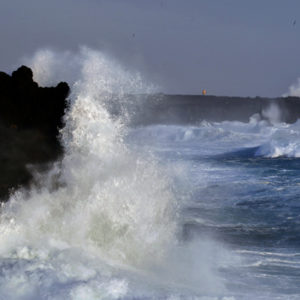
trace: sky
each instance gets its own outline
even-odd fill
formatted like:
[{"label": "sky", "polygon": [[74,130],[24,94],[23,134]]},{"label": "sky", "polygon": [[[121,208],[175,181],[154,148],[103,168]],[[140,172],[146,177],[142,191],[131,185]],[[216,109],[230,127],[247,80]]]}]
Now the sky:
[{"label": "sky", "polygon": [[161,92],[173,94],[199,94],[205,88],[209,94],[235,96],[260,96],[277,97],[287,92],[289,86],[296,82],[300,74],[300,0],[294,0],[120,0],[0,0],[0,70],[10,72],[19,65],[23,57],[32,55],[39,49],[48,48],[60,51],[68,50],[76,52],[83,45],[108,53],[127,67],[140,71],[150,81],[158,85]]}]

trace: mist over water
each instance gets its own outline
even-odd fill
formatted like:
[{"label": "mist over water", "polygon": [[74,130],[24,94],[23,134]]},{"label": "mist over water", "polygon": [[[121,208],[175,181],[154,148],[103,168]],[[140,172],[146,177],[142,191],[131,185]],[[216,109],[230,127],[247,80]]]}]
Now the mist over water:
[{"label": "mist over water", "polygon": [[[66,152],[61,160],[54,163],[50,171],[45,173],[35,173],[36,183],[29,191],[20,189],[12,194],[9,202],[1,206],[0,227],[0,299],[216,299],[220,300],[249,299],[297,299],[300,291],[296,283],[299,278],[299,205],[297,201],[299,192],[299,160],[300,152],[299,121],[293,124],[282,123],[280,108],[272,105],[245,123],[235,121],[213,122],[201,121],[198,126],[161,124],[132,127],[129,120],[143,108],[143,102],[138,95],[157,91],[154,86],[145,82],[139,73],[126,69],[106,54],[84,47],[77,53],[66,52],[60,53],[45,49],[24,60],[33,70],[35,80],[42,85],[52,85],[62,80],[69,82],[72,90],[60,138]],[[121,113],[111,114],[114,103],[120,108]]]},{"label": "mist over water", "polygon": [[292,84],[288,89],[288,92],[283,96],[295,96],[299,97],[300,95],[300,78],[298,78],[296,83]]},{"label": "mist over water", "polygon": [[[66,80],[73,85],[69,109],[65,117],[65,124],[60,137],[66,152],[62,160],[54,164],[52,170],[45,174],[36,174],[38,184],[29,191],[17,190],[1,209],[1,226],[0,261],[2,272],[0,277],[1,297],[8,299],[107,299],[146,297],[166,297],[177,290],[201,290],[208,294],[222,286],[217,280],[209,263],[205,263],[207,248],[195,253],[194,246],[181,244],[179,236],[178,219],[180,195],[176,195],[172,177],[150,149],[138,149],[125,141],[130,129],[126,124],[134,110],[134,104],[125,102],[125,94],[150,93],[154,88],[145,84],[139,74],[129,72],[105,55],[87,48],[82,48],[79,53],[56,53],[46,49],[38,52],[25,62],[33,68],[34,78],[39,84],[50,85],[60,80]],[[112,117],[107,110],[112,101],[122,102],[123,115]],[[198,272],[194,265],[199,254],[203,256],[201,267],[206,270]]]}]

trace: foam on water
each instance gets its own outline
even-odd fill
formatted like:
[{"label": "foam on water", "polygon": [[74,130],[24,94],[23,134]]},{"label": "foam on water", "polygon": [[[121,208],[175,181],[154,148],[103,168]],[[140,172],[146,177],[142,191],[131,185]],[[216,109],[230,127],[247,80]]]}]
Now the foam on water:
[{"label": "foam on water", "polygon": [[[180,297],[181,293],[219,294],[224,289],[212,270],[218,259],[208,264],[210,249],[218,248],[210,243],[182,246],[177,239],[177,203],[171,178],[151,152],[133,147],[127,141],[128,129],[126,125],[133,103],[127,106],[125,94],[149,92],[149,87],[143,83],[140,75],[126,70],[106,55],[83,47],[78,54],[67,53],[59,54],[46,50],[38,51],[33,58],[26,61],[33,69],[36,81],[44,85],[52,84],[60,80],[66,80],[73,85],[70,97],[70,107],[65,117],[66,126],[61,133],[61,139],[65,149],[65,154],[61,161],[55,163],[50,171],[45,174],[36,174],[36,179],[39,183],[28,191],[20,190],[11,195],[10,201],[1,207],[0,226],[0,299],[110,299],[148,297]],[[118,117],[109,115],[107,105],[116,100],[122,104],[123,114]]]},{"label": "foam on water", "polygon": [[[66,152],[60,167],[50,173],[51,178],[55,177],[61,187],[52,193],[45,186],[40,190],[32,190],[26,202],[19,200],[25,196],[20,192],[15,194],[5,209],[7,215],[11,213],[18,222],[23,221],[32,228],[34,233],[38,227],[46,227],[45,233],[50,233],[74,243],[91,242],[101,249],[107,247],[104,252],[126,261],[131,256],[133,260],[139,260],[139,254],[151,252],[156,243],[165,243],[174,230],[172,214],[172,203],[174,198],[168,186],[168,179],[158,167],[154,159],[143,154],[133,153],[122,140],[127,131],[122,119],[112,119],[105,107],[105,103],[110,100],[112,94],[117,94],[121,98],[123,93],[139,91],[142,83],[131,74],[115,64],[103,55],[88,49],[83,49],[77,59],[79,79],[74,82],[73,91],[71,97],[70,110],[65,118],[66,126],[62,133],[62,139]],[[33,209],[38,210],[36,218],[28,218]],[[49,68],[49,61],[42,51],[42,60]],[[116,242],[120,253],[112,253]],[[146,203],[150,205],[148,210],[143,209]],[[141,251],[137,248],[142,247],[145,251]],[[49,57],[52,61],[54,53]]]},{"label": "foam on water", "polygon": [[[273,158],[280,157],[300,157],[300,120],[293,124],[278,123],[274,120],[278,120],[277,109],[271,108],[268,113],[264,112],[265,117],[269,115],[270,120],[261,120],[260,115],[255,115],[246,123],[236,121],[212,122],[203,121],[199,126],[180,126],[174,125],[170,126],[162,125],[155,125],[137,129],[134,134],[139,136],[143,142],[148,140],[161,146],[175,143],[179,147],[195,148],[198,154],[217,154],[234,151],[246,148],[257,148],[254,155]],[[270,114],[269,113],[274,110],[276,115]]]},{"label": "foam on water", "polygon": [[227,259],[223,257],[222,263],[218,263],[226,282],[226,287],[233,292],[236,299],[299,299],[299,293],[299,196],[299,162],[298,158],[299,140],[299,121],[293,124],[280,123],[280,114],[275,107],[270,107],[261,115],[254,115],[248,123],[236,122],[203,122],[198,126],[156,125],[135,129],[129,137],[133,142],[146,147],[150,144],[156,152],[175,169],[174,174],[178,174],[183,186],[187,186],[192,195],[184,205],[182,222],[187,238],[197,236],[202,238],[210,234],[231,245],[237,251]]},{"label": "foam on water", "polygon": [[[78,78],[74,83],[69,112],[66,116],[66,126],[62,133],[62,140],[66,153],[61,163],[56,164],[50,173],[44,176],[40,188],[34,188],[28,193],[20,191],[15,193],[7,204],[2,207],[1,224],[0,229],[1,233],[0,254],[12,260],[12,255],[26,261],[54,254],[44,249],[67,249],[71,247],[78,247],[113,262],[137,267],[143,265],[158,263],[164,256],[165,252],[172,243],[175,231],[174,204],[175,198],[170,187],[168,178],[150,155],[133,152],[122,140],[127,131],[122,119],[112,119],[105,107],[105,103],[111,99],[112,93],[120,98],[126,92],[138,92],[143,88],[140,78],[127,72],[102,54],[85,48],[72,61],[76,61]],[[56,73],[51,74],[51,61],[60,61],[53,52],[43,51],[35,56],[37,63],[33,64],[34,69],[50,70],[48,74],[36,72],[37,81],[41,75],[43,83],[51,82]],[[75,271],[75,277],[93,277],[85,267],[82,271]],[[1,291],[9,290],[8,278],[4,276]],[[121,284],[120,290],[126,290],[126,284]],[[30,284],[34,288],[33,280],[29,280]],[[53,191],[53,185],[60,186]],[[23,277],[20,284],[25,284]],[[75,292],[77,298],[80,293]],[[76,68],[72,65],[72,71]]]}]

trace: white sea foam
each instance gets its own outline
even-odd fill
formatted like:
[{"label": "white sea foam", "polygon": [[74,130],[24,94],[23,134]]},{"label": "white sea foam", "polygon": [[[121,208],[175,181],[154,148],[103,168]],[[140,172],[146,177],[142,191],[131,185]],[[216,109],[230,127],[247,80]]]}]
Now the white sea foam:
[{"label": "white sea foam", "polygon": [[[112,119],[104,106],[116,93],[120,99],[124,93],[140,92],[143,88],[141,78],[126,71],[101,53],[85,48],[71,60],[73,72],[76,68],[78,79],[73,81],[70,109],[65,118],[66,126],[62,133],[62,140],[66,153],[61,163],[48,174],[40,189],[33,188],[28,194],[21,191],[16,192],[2,209],[0,229],[1,233],[0,254],[14,260],[12,253],[18,258],[17,262],[20,266],[19,275],[13,273],[11,267],[8,273],[12,273],[10,281],[18,286],[24,286],[23,293],[20,289],[20,296],[33,295],[37,296],[34,285],[34,279],[27,276],[27,261],[40,260],[51,255],[53,263],[57,260],[53,258],[53,249],[66,249],[77,247],[116,264],[138,267],[149,264],[158,264],[173,241],[176,226],[174,215],[175,200],[167,175],[161,170],[153,157],[146,153],[135,153],[122,141],[127,132],[122,119]],[[33,66],[36,75],[36,80],[43,84],[52,83],[57,73],[58,64],[68,65],[69,54],[65,54],[61,57],[50,51],[42,51],[35,55]],[[113,298],[117,298],[126,292],[126,284],[116,280],[107,285],[102,283]],[[97,276],[79,264],[79,270],[74,270],[75,279],[81,281]],[[10,290],[7,277],[2,278],[1,293]],[[74,299],[79,298],[83,288],[78,287],[78,291],[71,291]],[[54,191],[44,183],[54,182],[60,187]],[[35,270],[41,267],[31,263],[29,267]],[[52,267],[48,266],[47,271],[42,273],[46,276]],[[67,268],[76,268],[72,261]],[[56,270],[59,276],[67,271]]]},{"label": "white sea foam", "polygon": [[[66,53],[60,54],[47,50],[38,51],[33,58],[26,61],[34,70],[35,80],[44,85],[56,84],[60,80],[67,80],[73,85],[70,97],[70,108],[65,117],[66,126],[61,133],[61,139],[66,151],[62,161],[55,163],[49,173],[36,175],[41,184],[28,191],[19,190],[12,195],[9,202],[1,207],[0,240],[0,299],[111,299],[161,296],[191,291],[204,294],[219,294],[224,288],[214,273],[214,266],[219,260],[215,257],[214,263],[209,259],[212,247],[207,243],[185,246],[179,245],[176,236],[177,221],[176,198],[168,172],[162,168],[151,152],[135,148],[125,141],[128,131],[126,124],[132,104],[128,108],[124,94],[149,92],[139,73],[130,73],[106,55],[83,47],[78,54]],[[111,116],[106,108],[115,99],[121,102],[124,113],[121,117]]]},{"label": "white sea foam", "polygon": [[[184,150],[188,157],[217,155],[252,149],[251,155],[270,157],[286,156],[300,157],[299,121],[294,124],[280,123],[280,113],[277,106],[264,111],[262,116],[254,114],[248,123],[236,122],[203,122],[198,126],[157,125],[132,129],[126,125],[138,103],[128,98],[128,94],[150,93],[153,87],[149,87],[138,73],[130,72],[106,55],[83,47],[78,53],[57,53],[46,49],[38,52],[25,62],[33,68],[36,80],[43,85],[52,85],[63,79],[71,83],[70,108],[65,117],[66,126],[61,133],[61,139],[65,149],[65,156],[45,174],[35,174],[40,183],[28,192],[20,190],[13,194],[9,202],[1,207],[0,240],[0,299],[137,299],[141,298],[158,299],[235,299],[224,288],[224,281],[230,284],[231,278],[219,280],[218,269],[229,270],[234,273],[236,268],[254,265],[292,265],[299,254],[289,254],[254,252],[249,263],[241,260],[253,254],[244,250],[233,254],[217,243],[206,237],[201,240],[181,241],[177,230],[181,223],[193,221],[198,226],[204,225],[213,228],[230,228],[232,223],[211,220],[209,215],[196,217],[192,215],[179,216],[178,208],[189,202],[207,211],[217,205],[213,196],[206,203],[200,199],[189,199],[192,181],[200,191],[213,178],[218,183],[244,176],[242,168],[232,170],[231,166],[212,165],[209,161],[198,163],[178,159]],[[233,205],[231,192],[216,184],[211,190],[214,194],[221,193],[222,205]],[[157,159],[153,150],[158,150],[168,154],[172,152],[171,163]],[[112,115],[107,108],[117,101],[123,112],[119,115]],[[173,180],[176,176],[181,178],[174,184]]]},{"label": "white sea foam", "polygon": [[300,127],[300,121],[295,122],[297,123],[291,124],[280,124],[274,127],[272,133],[267,137],[265,142],[260,146],[256,154],[264,156],[273,158],[282,156],[291,157],[300,157],[300,135],[299,131]]},{"label": "white sea foam", "polygon": [[[169,243],[174,230],[174,225],[172,208],[174,200],[167,177],[157,165],[154,158],[142,153],[135,153],[122,141],[127,132],[122,119],[112,119],[104,106],[116,94],[121,98],[124,93],[139,92],[142,87],[141,79],[124,70],[101,53],[84,48],[76,57],[78,78],[73,85],[70,107],[65,119],[66,125],[62,133],[62,140],[66,153],[59,169],[49,176],[58,177],[58,184],[64,185],[52,193],[45,187],[41,190],[32,190],[26,202],[21,201],[25,194],[19,192],[14,195],[5,209],[5,215],[30,235],[40,235],[36,229],[40,228],[44,234],[78,245],[86,244],[95,246],[101,253],[123,261],[139,262],[141,254],[150,257],[159,256],[164,244]],[[43,74],[43,81],[46,77],[51,81],[56,72],[52,73],[51,63],[60,61],[53,52],[43,51],[34,57],[41,68],[49,68],[50,74]]]},{"label": "white sea foam", "polygon": [[143,144],[148,142],[167,147],[175,143],[179,147],[188,148],[191,153],[193,148],[197,155],[205,155],[210,154],[212,155],[236,151],[248,148],[257,148],[255,155],[273,158],[284,156],[289,157],[300,157],[300,120],[293,124],[277,123],[278,117],[277,108],[272,108],[269,112],[270,121],[262,120],[257,116],[253,116],[248,123],[234,121],[215,122],[203,122],[198,126],[176,126],[154,125],[146,128],[138,129],[134,133],[138,138],[134,137]]}]

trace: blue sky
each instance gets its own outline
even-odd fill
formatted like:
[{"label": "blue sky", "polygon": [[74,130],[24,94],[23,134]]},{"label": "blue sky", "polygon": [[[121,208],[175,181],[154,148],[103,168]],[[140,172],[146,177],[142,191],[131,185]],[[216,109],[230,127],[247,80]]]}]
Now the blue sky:
[{"label": "blue sky", "polygon": [[161,86],[161,91],[167,93],[198,94],[204,88],[211,94],[219,95],[260,96],[275,97],[285,93],[290,85],[295,82],[300,75],[300,0],[294,0],[222,0],[68,0],[12,0],[8,1],[0,0],[0,29],[1,43],[0,70],[11,71],[18,63],[23,56],[32,54],[38,49],[46,47],[61,50],[76,50],[81,44],[110,53],[129,68],[140,70],[149,80]]}]

